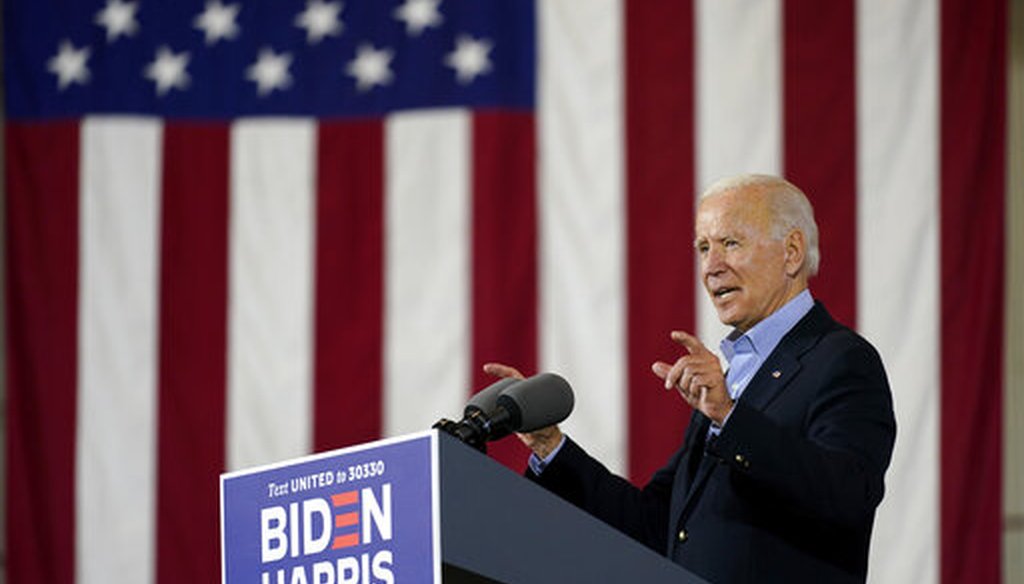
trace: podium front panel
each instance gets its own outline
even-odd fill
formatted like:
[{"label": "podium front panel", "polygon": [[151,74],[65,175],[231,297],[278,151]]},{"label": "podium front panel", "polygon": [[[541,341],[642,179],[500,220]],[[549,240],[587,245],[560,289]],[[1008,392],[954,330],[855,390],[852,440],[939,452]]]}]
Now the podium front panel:
[{"label": "podium front panel", "polygon": [[440,551],[438,542],[438,506],[437,435],[431,431],[223,475],[221,481],[222,581],[226,584],[290,584],[296,582],[317,583],[440,582]]}]

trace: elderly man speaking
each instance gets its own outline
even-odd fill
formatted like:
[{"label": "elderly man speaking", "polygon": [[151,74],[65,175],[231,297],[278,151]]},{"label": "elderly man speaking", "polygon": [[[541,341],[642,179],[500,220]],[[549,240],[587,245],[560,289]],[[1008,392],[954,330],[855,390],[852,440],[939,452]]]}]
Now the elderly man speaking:
[{"label": "elderly man speaking", "polygon": [[[694,409],[680,448],[642,489],[613,474],[554,426],[520,436],[532,451],[526,476],[711,582],[862,582],[866,579],[868,551],[875,511],[884,494],[884,478],[896,436],[891,394],[880,356],[868,342],[832,318],[822,304],[815,302],[807,285],[819,266],[818,233],[810,203],[798,187],[776,176],[748,175],[721,180],[702,194],[696,218],[695,241],[703,284],[722,322],[734,328],[720,344],[729,366],[724,373],[718,358],[690,333],[673,330],[671,337],[684,351],[673,363],[655,361],[652,371]],[[496,376],[520,376],[513,367],[490,362],[483,368]]]}]

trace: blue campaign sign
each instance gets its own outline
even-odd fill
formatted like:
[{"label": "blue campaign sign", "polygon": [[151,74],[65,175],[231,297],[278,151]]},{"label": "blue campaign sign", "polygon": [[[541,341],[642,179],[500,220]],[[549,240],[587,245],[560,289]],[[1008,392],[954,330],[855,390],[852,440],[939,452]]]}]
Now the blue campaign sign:
[{"label": "blue campaign sign", "polygon": [[320,454],[268,466],[221,475],[222,580],[226,584],[390,584],[405,582],[440,582],[440,555],[438,511],[437,434],[428,432]]}]

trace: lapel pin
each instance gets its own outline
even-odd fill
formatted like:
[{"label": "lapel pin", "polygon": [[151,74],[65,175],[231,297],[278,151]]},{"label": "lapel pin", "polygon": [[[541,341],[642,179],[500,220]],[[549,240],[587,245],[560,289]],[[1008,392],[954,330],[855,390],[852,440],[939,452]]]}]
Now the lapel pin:
[{"label": "lapel pin", "polygon": [[776,370],[772,372],[772,377],[776,379],[780,378],[781,376],[781,371],[777,370]]}]

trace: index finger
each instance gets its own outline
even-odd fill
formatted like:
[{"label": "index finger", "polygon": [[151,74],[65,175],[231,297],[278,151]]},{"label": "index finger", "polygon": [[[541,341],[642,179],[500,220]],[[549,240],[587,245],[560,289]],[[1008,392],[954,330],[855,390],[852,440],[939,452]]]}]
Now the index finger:
[{"label": "index finger", "polygon": [[491,362],[483,365],[484,372],[490,375],[501,378],[510,378],[523,379],[525,376],[516,368],[500,363]]},{"label": "index finger", "polygon": [[683,346],[688,350],[689,354],[708,352],[708,349],[694,336],[684,331],[672,331],[670,334],[672,340]]}]

